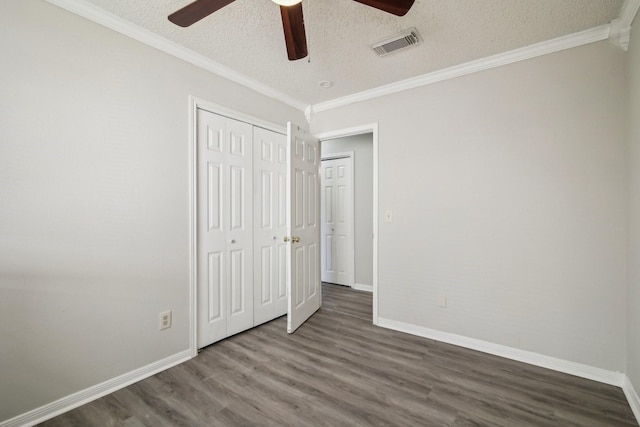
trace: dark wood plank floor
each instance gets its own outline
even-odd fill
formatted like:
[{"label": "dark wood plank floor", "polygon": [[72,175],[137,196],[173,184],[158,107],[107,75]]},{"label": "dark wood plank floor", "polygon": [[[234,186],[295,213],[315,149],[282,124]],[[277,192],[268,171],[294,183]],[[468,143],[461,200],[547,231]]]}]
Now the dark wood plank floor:
[{"label": "dark wood plank floor", "polygon": [[614,387],[462,348],[372,326],[372,295],[325,283],[323,287],[323,307],[293,335],[286,335],[286,318],[281,318],[207,347],[194,359],[41,424],[49,426],[362,426],[638,426],[621,389]]}]

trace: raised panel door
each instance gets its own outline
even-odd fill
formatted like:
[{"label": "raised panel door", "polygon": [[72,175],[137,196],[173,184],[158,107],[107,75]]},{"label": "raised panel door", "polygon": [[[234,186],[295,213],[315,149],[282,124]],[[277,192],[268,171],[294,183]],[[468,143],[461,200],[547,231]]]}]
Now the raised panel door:
[{"label": "raised panel door", "polygon": [[198,334],[197,339],[199,347],[226,337],[226,323],[227,317],[225,301],[227,294],[225,287],[228,276],[227,265],[228,261],[226,243],[225,211],[227,207],[225,164],[226,160],[225,146],[226,122],[224,118],[202,110],[197,111],[197,143],[198,173],[197,181],[198,191],[198,229],[197,266]]},{"label": "raised panel door", "polygon": [[322,281],[349,286],[353,286],[354,256],[353,178],[352,161],[351,156],[322,160],[321,229],[322,242],[321,267],[321,273]]},{"label": "raised panel door", "polygon": [[289,171],[287,210],[289,219],[290,261],[287,278],[288,290],[287,332],[292,333],[321,306],[320,269],[320,253],[319,249],[320,235],[320,216],[318,198],[320,182],[320,143],[302,129],[289,123],[288,127]]},{"label": "raised panel door", "polygon": [[253,227],[252,216],[253,194],[252,169],[253,155],[252,126],[199,109],[197,113],[197,181],[198,213],[197,261],[198,269],[197,286],[198,348],[202,347],[253,326]]},{"label": "raised panel door", "polygon": [[229,276],[228,281],[227,318],[227,336],[249,329],[254,325],[253,306],[253,189],[253,125],[227,118],[227,144],[229,148],[226,158],[227,171],[229,184],[227,188],[229,201],[227,241]]},{"label": "raised panel door", "polygon": [[286,288],[286,243],[282,240],[286,233],[286,176],[287,172],[286,149],[286,136],[278,133],[255,127],[254,134],[254,212],[254,323],[259,324],[285,314],[287,309]]}]

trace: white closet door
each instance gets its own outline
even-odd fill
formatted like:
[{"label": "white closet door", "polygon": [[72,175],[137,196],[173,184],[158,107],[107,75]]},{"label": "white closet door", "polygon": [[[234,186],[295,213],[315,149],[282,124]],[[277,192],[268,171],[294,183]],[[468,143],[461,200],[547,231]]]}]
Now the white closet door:
[{"label": "white closet door", "polygon": [[252,126],[199,109],[197,113],[198,199],[198,345],[199,349],[232,334],[253,327],[253,296],[252,277],[253,271],[252,228]]},{"label": "white closet door", "polygon": [[227,234],[229,259],[228,268],[229,275],[228,279],[229,289],[227,304],[228,315],[227,330],[228,336],[250,328],[254,325],[253,316],[253,223],[252,219],[253,211],[253,125],[227,118],[228,142],[229,149],[227,158],[229,203],[228,201],[228,230]]},{"label": "white closet door", "polygon": [[198,110],[197,124],[198,190],[198,260],[198,286],[197,290],[198,308],[198,335],[197,339],[199,349],[226,336],[226,314],[225,305],[226,293],[225,289],[227,256],[226,245],[226,230],[224,224],[225,193],[224,189],[226,155],[225,151],[226,119],[202,110]]},{"label": "white closet door", "polygon": [[286,233],[286,183],[287,165],[286,136],[254,126],[254,294],[254,324],[258,325],[287,313],[286,271],[287,261],[287,244],[282,240]]}]

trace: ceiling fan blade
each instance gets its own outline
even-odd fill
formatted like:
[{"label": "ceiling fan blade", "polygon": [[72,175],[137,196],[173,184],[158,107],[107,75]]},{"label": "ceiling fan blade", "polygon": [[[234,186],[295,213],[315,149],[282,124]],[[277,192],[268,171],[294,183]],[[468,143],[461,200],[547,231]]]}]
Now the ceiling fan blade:
[{"label": "ceiling fan blade", "polygon": [[197,0],[168,16],[168,18],[171,22],[182,27],[187,27],[202,19],[216,11],[231,3],[236,0]]},{"label": "ceiling fan blade", "polygon": [[287,49],[288,59],[292,61],[306,57],[308,53],[307,49],[306,38],[302,7],[302,3],[291,6],[280,6],[285,40]]},{"label": "ceiling fan blade", "polygon": [[414,3],[415,0],[355,0],[355,1],[372,7],[397,16],[404,16],[410,9]]}]

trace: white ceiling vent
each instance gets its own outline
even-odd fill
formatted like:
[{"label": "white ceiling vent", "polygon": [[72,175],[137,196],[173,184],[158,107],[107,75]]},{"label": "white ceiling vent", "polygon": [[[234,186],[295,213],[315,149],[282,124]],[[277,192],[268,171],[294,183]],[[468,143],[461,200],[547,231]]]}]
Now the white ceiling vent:
[{"label": "white ceiling vent", "polygon": [[416,28],[409,28],[375,43],[370,46],[379,56],[384,56],[391,53],[420,43],[420,38]]}]

